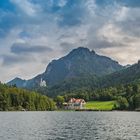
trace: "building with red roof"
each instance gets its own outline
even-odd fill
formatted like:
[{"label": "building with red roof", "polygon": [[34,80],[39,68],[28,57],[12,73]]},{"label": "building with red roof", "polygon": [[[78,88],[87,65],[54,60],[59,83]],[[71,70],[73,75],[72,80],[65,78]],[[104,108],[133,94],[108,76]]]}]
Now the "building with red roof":
[{"label": "building with red roof", "polygon": [[84,107],[86,103],[84,99],[80,99],[72,98],[68,101],[68,109],[84,109]]}]

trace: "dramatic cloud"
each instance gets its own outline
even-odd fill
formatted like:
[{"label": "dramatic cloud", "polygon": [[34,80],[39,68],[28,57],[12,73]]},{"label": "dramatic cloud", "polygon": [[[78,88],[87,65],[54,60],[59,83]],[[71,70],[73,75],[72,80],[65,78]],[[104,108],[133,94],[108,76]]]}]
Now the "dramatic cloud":
[{"label": "dramatic cloud", "polygon": [[2,62],[3,65],[1,66],[8,66],[6,65],[10,66],[14,64],[14,65],[24,63],[30,62],[34,60],[32,57],[28,57],[17,55],[5,55],[1,56],[3,60],[3,64]]},{"label": "dramatic cloud", "polygon": [[8,81],[8,80],[18,76],[25,78],[30,78],[44,71],[47,65],[52,59],[56,59],[65,55],[70,51],[75,48],[79,46],[84,46],[94,50],[100,54],[108,56],[118,61],[123,65],[135,63],[140,58],[138,53],[140,44],[139,38],[140,36],[140,0],[23,0],[25,1],[17,0],[1,0],[0,5],[0,63],[1,67],[0,72],[1,73],[0,78],[1,81]]},{"label": "dramatic cloud", "polygon": [[36,15],[38,9],[39,11],[40,7],[36,4],[33,4],[31,3],[27,0],[22,1],[22,2],[21,4],[21,0],[9,0],[16,5],[19,9],[20,10],[24,12],[26,14],[30,16],[32,16]]},{"label": "dramatic cloud", "polygon": [[37,53],[48,52],[52,51],[52,49],[45,46],[31,46],[27,44],[23,43],[16,43],[12,45],[11,50],[12,53],[18,54],[33,53]]}]

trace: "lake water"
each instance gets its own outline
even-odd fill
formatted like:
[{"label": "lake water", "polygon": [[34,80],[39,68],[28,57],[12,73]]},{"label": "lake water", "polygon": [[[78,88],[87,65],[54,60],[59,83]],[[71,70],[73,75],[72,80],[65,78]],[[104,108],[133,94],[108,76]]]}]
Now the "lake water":
[{"label": "lake water", "polygon": [[98,139],[99,140],[140,140],[140,112],[0,112],[0,140],[94,140]]}]

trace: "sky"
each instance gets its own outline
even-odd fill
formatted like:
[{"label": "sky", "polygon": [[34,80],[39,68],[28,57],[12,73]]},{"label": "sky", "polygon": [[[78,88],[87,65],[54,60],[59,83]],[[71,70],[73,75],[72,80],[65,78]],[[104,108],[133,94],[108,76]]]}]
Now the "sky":
[{"label": "sky", "polygon": [[80,46],[88,47],[89,49],[94,50],[99,54],[107,56],[117,61],[121,64],[124,65],[136,63],[140,58],[140,0],[0,0],[0,81],[6,82],[16,77],[19,77],[25,79],[29,79],[45,71],[48,64],[50,62],[54,59],[57,59],[65,55],[71,51],[71,50]]}]

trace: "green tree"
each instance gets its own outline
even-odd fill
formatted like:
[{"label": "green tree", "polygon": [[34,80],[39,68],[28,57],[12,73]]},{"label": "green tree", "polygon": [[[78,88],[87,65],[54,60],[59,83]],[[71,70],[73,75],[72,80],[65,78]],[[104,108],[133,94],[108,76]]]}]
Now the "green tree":
[{"label": "green tree", "polygon": [[55,99],[57,107],[61,108],[63,105],[64,101],[65,101],[63,96],[57,96]]},{"label": "green tree", "polygon": [[140,94],[136,94],[138,95],[135,95],[133,99],[134,107],[136,109],[140,109]]},{"label": "green tree", "polygon": [[128,109],[129,105],[129,104],[126,98],[124,97],[119,96],[117,100],[116,109],[124,110]]}]

